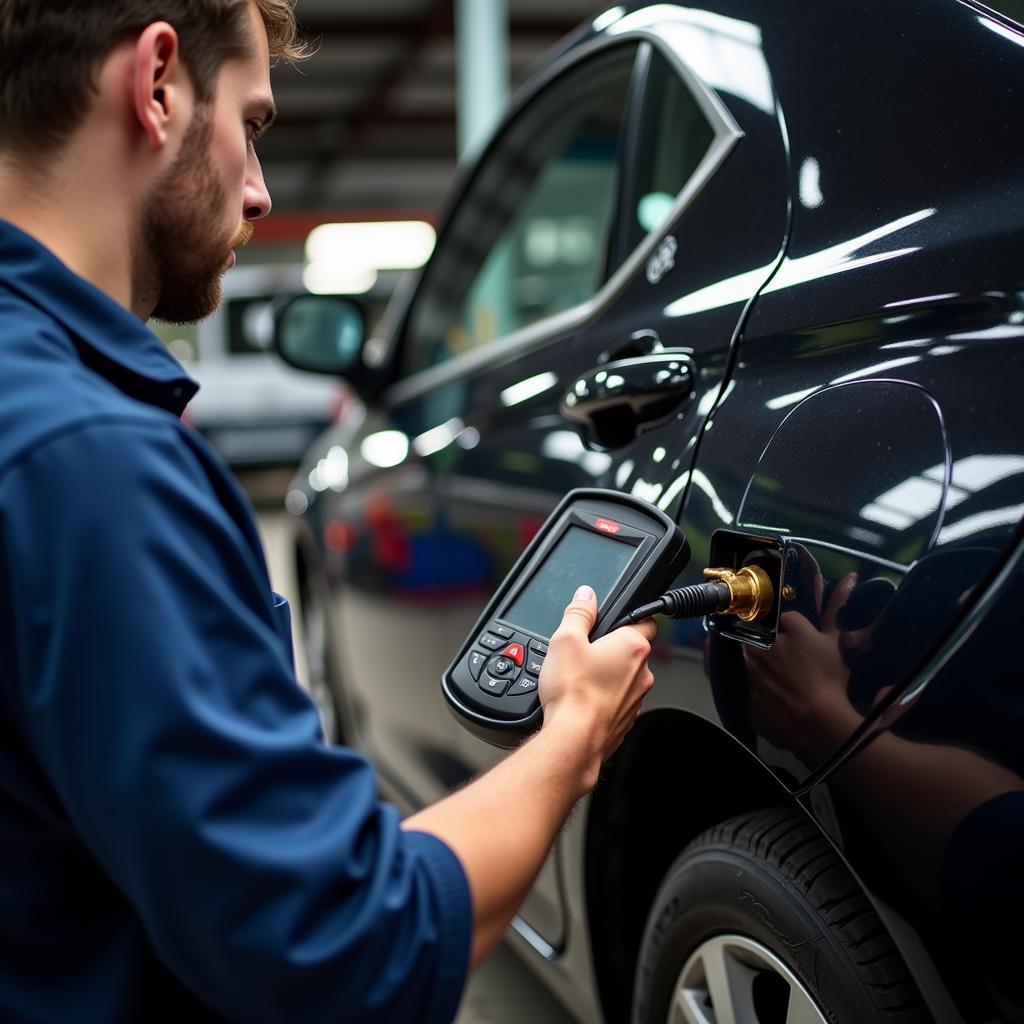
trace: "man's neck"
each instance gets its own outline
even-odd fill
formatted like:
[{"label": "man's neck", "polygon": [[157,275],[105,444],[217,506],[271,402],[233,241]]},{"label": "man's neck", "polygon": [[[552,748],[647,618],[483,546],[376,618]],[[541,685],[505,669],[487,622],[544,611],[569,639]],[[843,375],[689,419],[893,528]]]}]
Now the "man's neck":
[{"label": "man's neck", "polygon": [[66,157],[55,166],[37,174],[0,157],[0,216],[34,238],[57,256],[67,267],[144,320],[147,313],[132,306],[132,239],[124,198],[112,195],[111,183],[101,184],[92,168],[75,164],[73,159]]}]

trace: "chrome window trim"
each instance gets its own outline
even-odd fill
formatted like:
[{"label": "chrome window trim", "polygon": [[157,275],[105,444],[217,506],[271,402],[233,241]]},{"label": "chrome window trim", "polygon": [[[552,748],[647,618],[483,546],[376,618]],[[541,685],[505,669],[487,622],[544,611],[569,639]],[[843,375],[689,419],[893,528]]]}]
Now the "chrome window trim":
[{"label": "chrome window trim", "polygon": [[[677,198],[662,228],[648,234],[591,299],[570,309],[523,328],[436,366],[418,371],[396,382],[384,392],[383,399],[389,404],[405,401],[442,386],[487,365],[507,360],[581,326],[613,301],[672,230],[672,226],[705,187],[744,134],[719,96],[692,71],[679,53],[651,26],[591,40],[575,48],[555,62],[542,77],[514,102],[511,112],[494,135],[495,140],[528,102],[541,93],[551,82],[574,66],[601,51],[633,40],[650,43],[667,59],[686,84],[713,129],[714,138],[701,162]],[[399,318],[399,331],[404,331],[421,287],[418,281]],[[397,342],[397,332],[388,346],[391,355]],[[489,147],[480,159],[487,159]]]},{"label": "chrome window trim", "polygon": [[1022,8],[1022,16],[1018,17],[1001,8],[1003,6],[999,0],[968,0],[967,5],[982,14],[1000,19],[1018,31],[1024,30],[1024,8]]}]

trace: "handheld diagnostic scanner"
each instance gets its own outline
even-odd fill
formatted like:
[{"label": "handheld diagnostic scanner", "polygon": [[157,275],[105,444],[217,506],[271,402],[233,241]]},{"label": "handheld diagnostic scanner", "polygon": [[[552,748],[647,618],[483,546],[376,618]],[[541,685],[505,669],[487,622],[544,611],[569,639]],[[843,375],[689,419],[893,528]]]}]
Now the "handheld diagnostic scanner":
[{"label": "handheld diagnostic scanner", "polygon": [[613,491],[580,488],[569,493],[546,521],[494,595],[442,679],[442,690],[454,712],[471,732],[498,746],[511,747],[540,726],[542,713],[538,695],[538,680],[550,640],[579,584],[589,584],[597,593],[598,613],[591,641],[624,623],[628,614],[662,596],[689,561],[689,544],[675,523],[660,510],[635,497]]}]

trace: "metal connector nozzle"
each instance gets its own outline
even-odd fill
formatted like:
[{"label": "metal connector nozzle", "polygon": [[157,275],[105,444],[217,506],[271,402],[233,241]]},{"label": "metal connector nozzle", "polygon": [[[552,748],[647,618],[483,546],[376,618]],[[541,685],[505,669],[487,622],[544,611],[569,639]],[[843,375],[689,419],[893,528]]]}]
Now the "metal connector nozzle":
[{"label": "metal connector nozzle", "polygon": [[704,577],[723,583],[728,587],[730,595],[729,606],[721,613],[735,615],[743,621],[753,621],[763,616],[771,609],[774,599],[773,587],[768,573],[757,565],[749,565],[737,571],[728,569],[708,568],[704,570]]}]

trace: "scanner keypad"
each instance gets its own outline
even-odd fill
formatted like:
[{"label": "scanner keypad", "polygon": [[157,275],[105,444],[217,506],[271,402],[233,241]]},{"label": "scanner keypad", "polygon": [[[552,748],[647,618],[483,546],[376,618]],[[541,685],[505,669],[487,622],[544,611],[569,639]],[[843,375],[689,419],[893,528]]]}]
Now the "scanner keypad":
[{"label": "scanner keypad", "polygon": [[536,692],[538,685],[538,681],[529,675],[523,674],[521,678],[511,686],[507,692],[509,696],[514,696]]},{"label": "scanner keypad", "polygon": [[472,650],[467,659],[469,671],[474,681],[479,680],[481,672],[490,655],[478,650]]},{"label": "scanner keypad", "polygon": [[500,697],[504,695],[508,689],[511,683],[511,679],[495,677],[489,673],[484,673],[480,679],[478,685],[484,692],[489,693],[493,696]]},{"label": "scanner keypad", "polygon": [[479,635],[474,646],[465,659],[470,675],[482,691],[494,697],[531,695],[537,691],[537,678],[547,647],[534,639],[511,628],[497,623],[489,623]]}]

